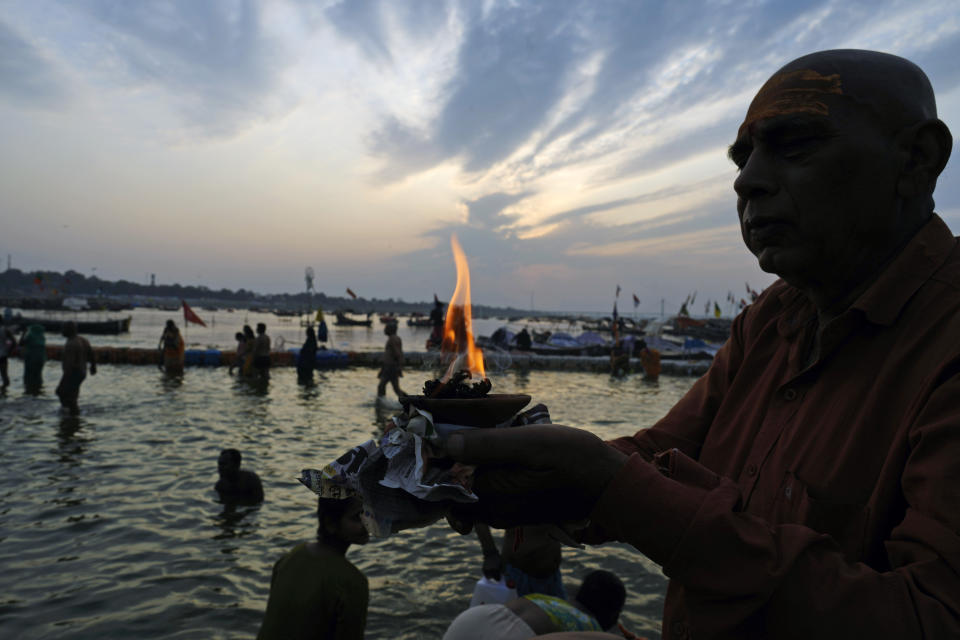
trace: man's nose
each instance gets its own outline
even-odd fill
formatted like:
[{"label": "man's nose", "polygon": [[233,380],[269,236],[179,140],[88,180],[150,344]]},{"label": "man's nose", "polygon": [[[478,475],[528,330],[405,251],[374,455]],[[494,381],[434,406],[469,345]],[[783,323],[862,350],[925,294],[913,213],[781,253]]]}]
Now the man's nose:
[{"label": "man's nose", "polygon": [[775,194],[778,190],[778,186],[771,160],[765,156],[762,150],[755,149],[748,158],[734,182],[734,189],[740,199],[745,201],[755,198]]}]

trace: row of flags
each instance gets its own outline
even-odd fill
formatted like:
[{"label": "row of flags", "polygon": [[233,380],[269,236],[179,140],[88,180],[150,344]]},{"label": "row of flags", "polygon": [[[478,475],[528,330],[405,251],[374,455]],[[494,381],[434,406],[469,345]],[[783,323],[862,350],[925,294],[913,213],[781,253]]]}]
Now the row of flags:
[{"label": "row of flags", "polygon": [[[757,300],[761,293],[750,287],[749,283],[745,283],[746,290],[749,301],[745,298],[740,298],[739,301],[732,291],[728,292],[726,301],[730,304],[737,306],[738,310],[741,310],[751,303]],[[678,315],[690,317],[689,307],[693,305],[696,299],[697,292],[696,290],[687,296],[682,304]],[[713,315],[717,318],[722,317],[722,311],[718,302],[707,300],[704,309],[704,315],[709,315],[712,307]],[[614,304],[613,309],[613,321],[616,326],[618,318],[617,301],[621,292],[621,287],[618,283],[616,287]],[[632,293],[634,310],[640,305],[640,299],[636,293]]]}]

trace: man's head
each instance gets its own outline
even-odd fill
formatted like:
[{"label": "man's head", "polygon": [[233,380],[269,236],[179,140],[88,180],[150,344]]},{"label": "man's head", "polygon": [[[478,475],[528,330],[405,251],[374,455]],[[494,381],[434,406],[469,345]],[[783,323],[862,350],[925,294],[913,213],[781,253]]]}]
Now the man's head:
[{"label": "man's head", "polygon": [[390,336],[396,335],[397,331],[397,323],[393,322],[389,322],[384,326],[384,331],[385,335]]},{"label": "man's head", "polygon": [[264,334],[266,330],[266,325],[262,322],[257,324],[257,328],[256,329],[258,334]]},{"label": "man's head", "polygon": [[589,611],[597,620],[603,629],[609,629],[616,623],[625,602],[625,588],[621,580],[613,573],[603,570],[596,570],[585,576],[574,598]]},{"label": "man's head", "polygon": [[62,329],[62,336],[69,338],[75,337],[78,333],[77,324],[73,321],[68,321],[63,324]]},{"label": "man's head", "polygon": [[743,238],[765,271],[776,273],[793,285],[829,300],[856,287],[892,257],[932,214],[935,183],[949,156],[952,142],[948,128],[936,118],[935,96],[927,78],[915,64],[893,55],[857,50],[833,50],[807,55],[787,64],[769,79],[753,100],[729,154],[741,171],[734,184],[738,197],[738,210]]},{"label": "man's head", "polygon": [[171,319],[168,319],[165,324],[165,328],[170,331],[176,331],[177,329],[175,322]]},{"label": "man's head", "polygon": [[365,544],[369,541],[369,534],[361,520],[362,506],[362,501],[356,497],[337,499],[319,497],[317,509],[318,525],[318,540],[323,543],[336,545]]},{"label": "man's head", "polygon": [[218,472],[221,477],[229,480],[234,479],[239,475],[241,465],[242,457],[241,453],[236,449],[223,449],[218,458]]},{"label": "man's head", "polygon": [[248,338],[256,337],[255,336],[253,329],[248,325],[244,325],[243,330],[244,335]]}]

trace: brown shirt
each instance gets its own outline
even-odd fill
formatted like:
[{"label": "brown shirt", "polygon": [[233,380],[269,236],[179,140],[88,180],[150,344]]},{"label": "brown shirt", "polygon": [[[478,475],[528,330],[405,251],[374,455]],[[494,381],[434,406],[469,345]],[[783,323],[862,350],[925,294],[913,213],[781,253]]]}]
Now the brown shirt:
[{"label": "brown shirt", "polygon": [[611,445],[633,455],[605,492],[591,518],[607,538],[627,541],[661,565],[670,580],[663,619],[663,638],[960,638],[960,247],[942,220],[934,216],[850,309],[823,328],[818,357],[805,367],[816,324],[814,306],[797,290],[779,280],[734,321],[730,338],[707,373],[659,423]]}]

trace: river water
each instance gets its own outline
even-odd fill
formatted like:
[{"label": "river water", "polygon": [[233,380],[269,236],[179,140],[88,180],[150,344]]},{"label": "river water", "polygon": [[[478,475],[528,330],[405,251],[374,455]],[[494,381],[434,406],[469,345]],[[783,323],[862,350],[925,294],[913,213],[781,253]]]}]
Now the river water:
[{"label": "river water", "polygon": [[[231,379],[224,368],[189,368],[182,380],[168,380],[154,367],[106,364],[82,385],[79,418],[62,417],[53,391],[59,378],[59,362],[47,363],[44,392],[35,396],[23,394],[21,362],[10,360],[11,387],[0,395],[0,636],[8,638],[252,638],[256,634],[266,602],[272,565],[282,553],[315,534],[314,495],[296,481],[300,468],[320,466],[376,433],[375,371],[359,368],[317,373],[315,386],[297,386],[294,368],[277,368],[266,387]],[[475,537],[459,535],[440,523],[349,550],[348,557],[369,577],[371,590],[367,637],[398,639],[439,638],[449,621],[468,604],[474,583],[480,576],[481,552]],[[662,377],[658,384],[586,373],[506,370],[490,374],[496,393],[526,392],[549,407],[555,422],[583,427],[606,439],[652,424],[691,386],[693,378]],[[627,585],[628,597],[622,620],[634,632],[656,639],[665,581],[658,568],[625,544],[611,544],[579,550],[565,549],[562,570],[566,583],[575,584],[589,569],[604,568],[618,573]],[[243,451],[244,467],[255,470],[263,480],[267,500],[258,507],[230,508],[218,503],[214,488],[218,451],[233,446]],[[401,382],[413,393],[433,372],[408,370]]]}]

